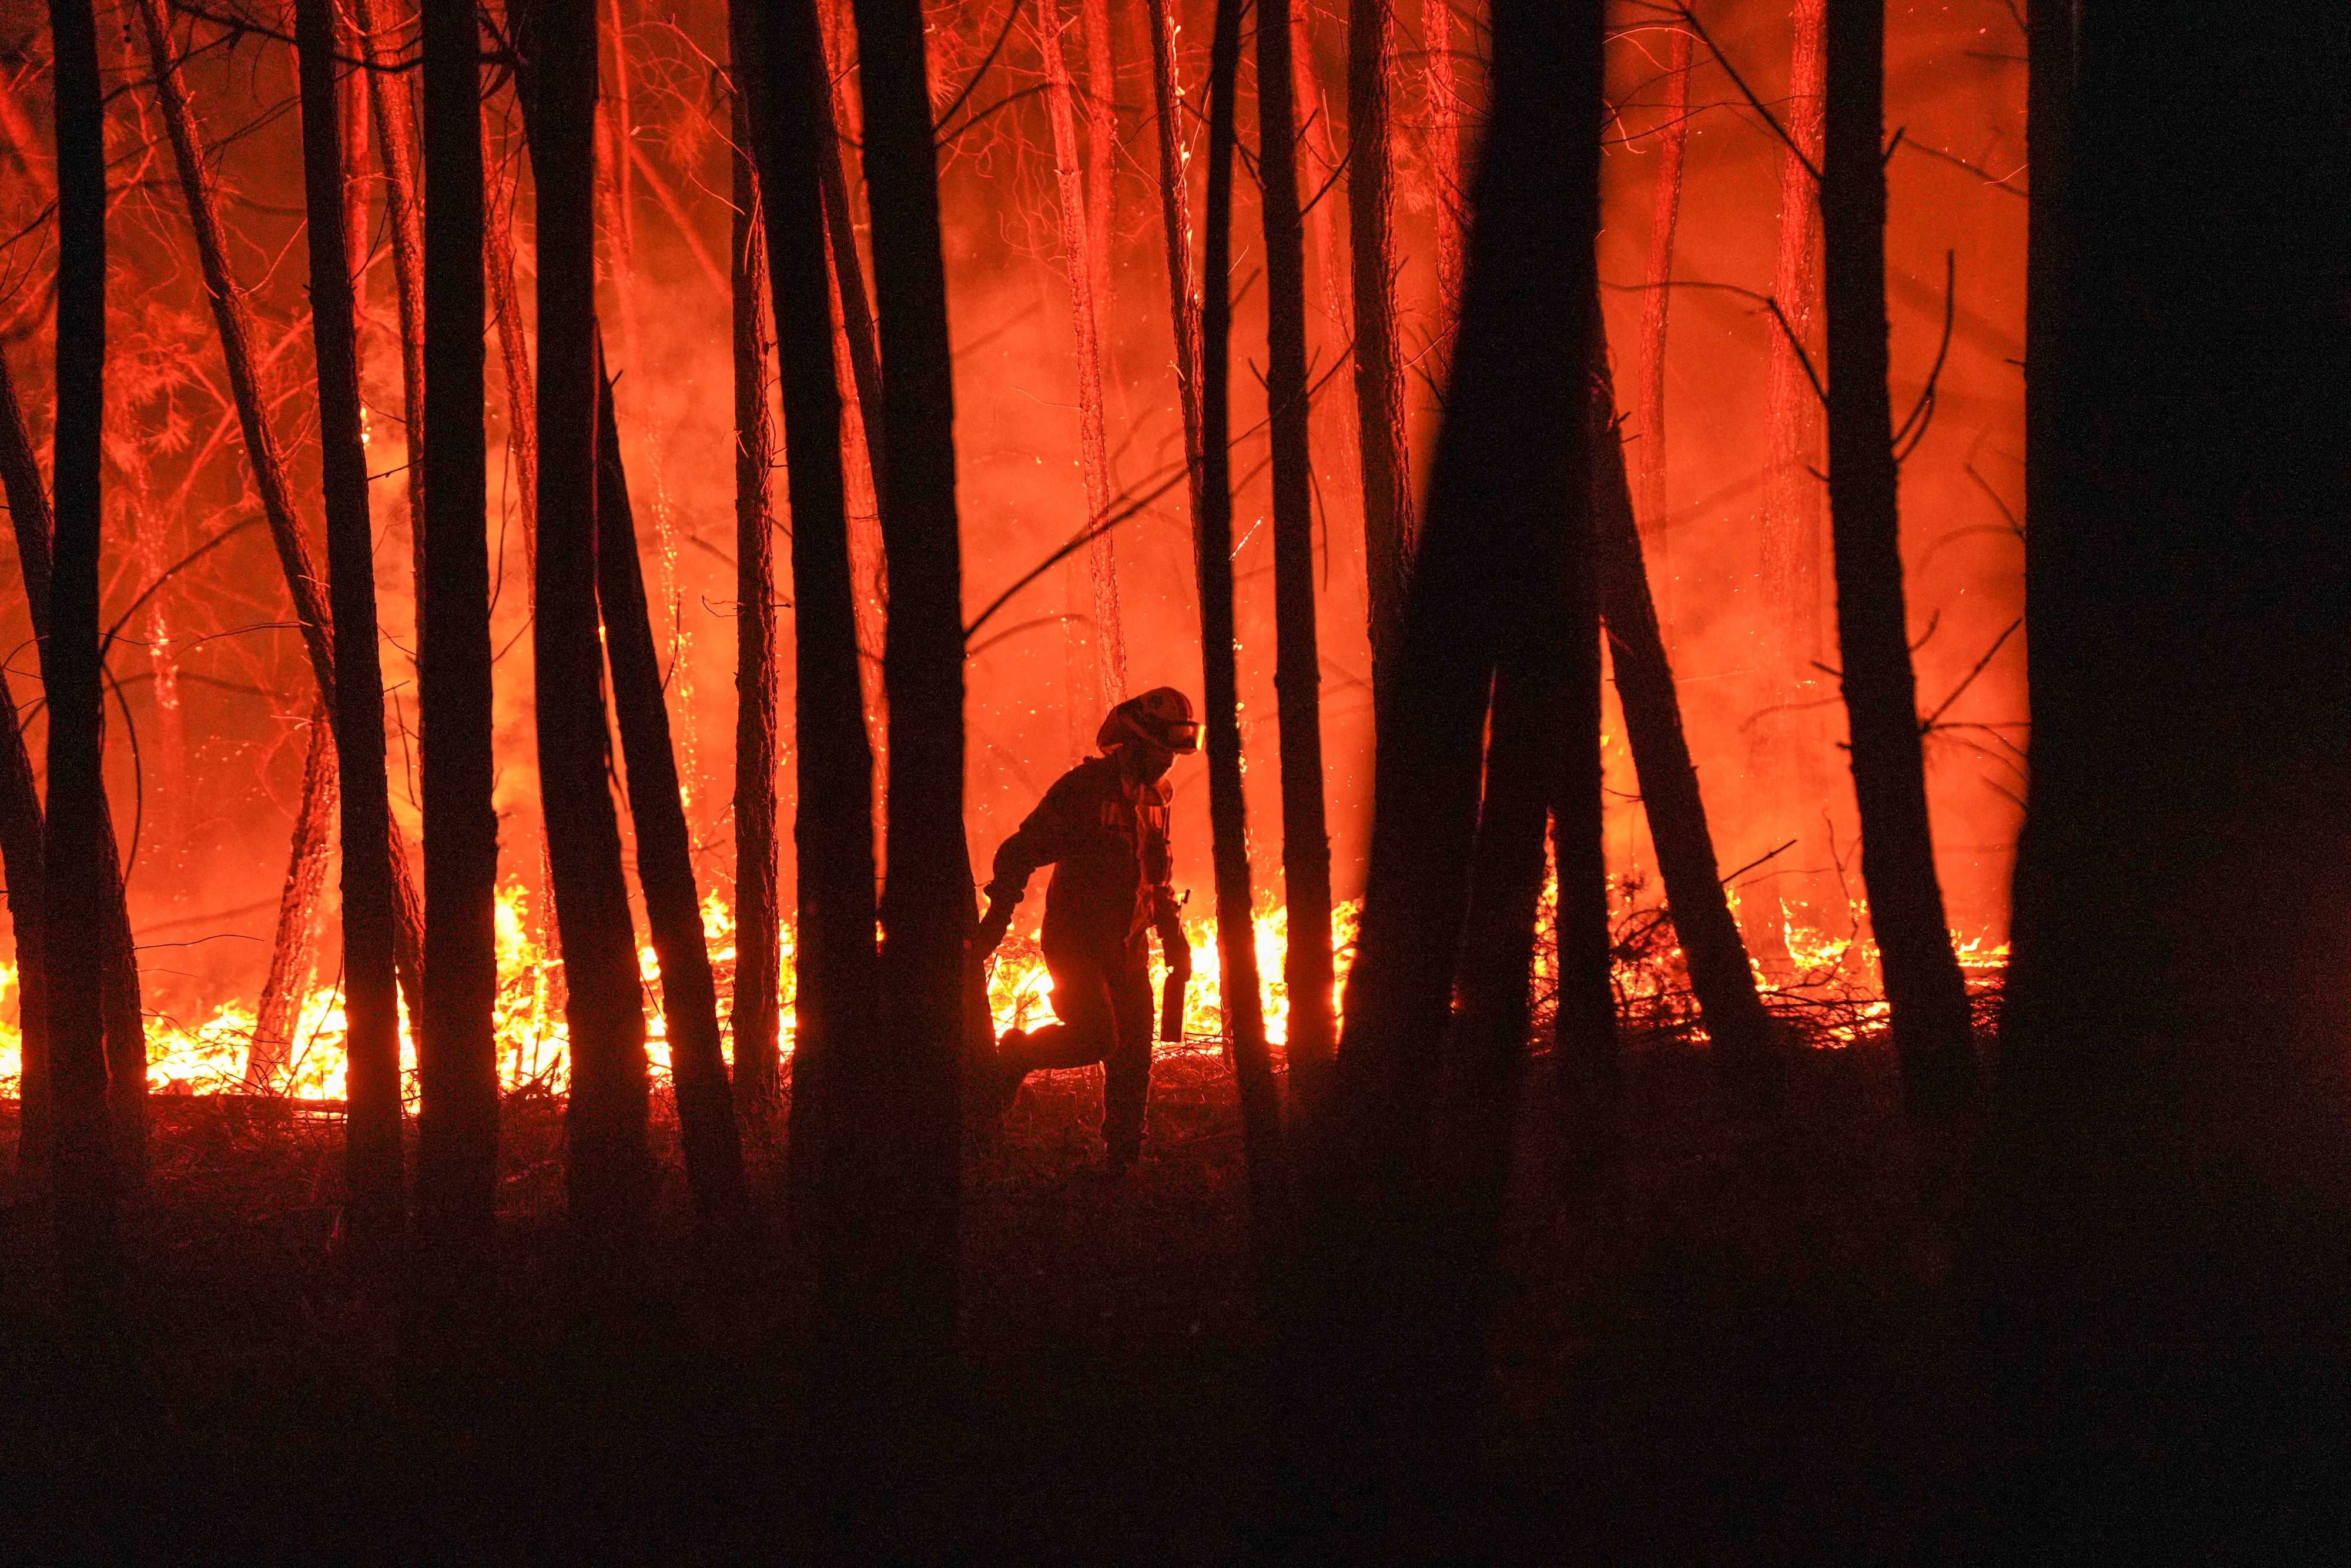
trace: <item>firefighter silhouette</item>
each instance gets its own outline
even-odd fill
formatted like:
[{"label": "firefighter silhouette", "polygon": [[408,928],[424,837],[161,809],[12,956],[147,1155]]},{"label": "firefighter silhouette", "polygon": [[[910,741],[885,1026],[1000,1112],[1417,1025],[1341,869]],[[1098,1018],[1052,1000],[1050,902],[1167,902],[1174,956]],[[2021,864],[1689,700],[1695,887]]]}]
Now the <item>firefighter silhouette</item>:
[{"label": "firefighter silhouette", "polygon": [[1050,863],[1055,868],[1046,896],[1041,938],[1058,1022],[1031,1030],[1011,1030],[997,1044],[999,1104],[1008,1109],[1029,1071],[1098,1064],[1105,1066],[1102,1132],[1110,1166],[1123,1170],[1138,1159],[1150,1076],[1154,1013],[1147,964],[1146,935],[1156,932],[1170,968],[1188,974],[1189,952],[1172,888],[1168,832],[1172,790],[1165,778],[1176,756],[1197,750],[1198,727],[1188,698],[1173,687],[1157,687],[1122,702],[1105,717],[1095,740],[1102,753],[1064,773],[997,853],[975,947],[984,956],[1001,942],[1032,872]]}]

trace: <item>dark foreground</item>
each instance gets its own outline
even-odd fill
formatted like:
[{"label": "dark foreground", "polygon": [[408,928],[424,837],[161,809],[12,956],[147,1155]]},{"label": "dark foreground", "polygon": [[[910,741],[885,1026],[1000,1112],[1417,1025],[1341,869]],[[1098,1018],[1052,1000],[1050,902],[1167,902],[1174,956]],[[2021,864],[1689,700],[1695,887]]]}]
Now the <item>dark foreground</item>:
[{"label": "dark foreground", "polygon": [[[109,1370],[68,1348],[22,1193],[6,1211],[0,1333],[0,1561],[987,1561],[1214,1563],[1250,1560],[1262,1539],[1269,1458],[1282,1432],[1254,1400],[1261,1345],[1248,1272],[1238,1124],[1228,1075],[1209,1056],[1162,1059],[1144,1169],[1124,1184],[1091,1175],[1096,1072],[1040,1075],[1008,1119],[1003,1147],[974,1157],[968,1188],[961,1417],[909,1477],[879,1479],[857,1517],[843,1519],[822,1436],[801,1420],[798,1291],[772,1246],[732,1260],[696,1250],[673,1177],[647,1256],[632,1270],[577,1258],[560,1223],[559,1114],[544,1098],[509,1102],[507,1229],[494,1366],[472,1395],[426,1389],[408,1372],[390,1303],[340,1276],[332,1259],[337,1129],[224,1102],[158,1100],[152,1195],[135,1218],[128,1354]],[[1588,1204],[1562,1195],[1541,1154],[1547,1096],[1538,1075],[1507,1244],[1510,1290],[1493,1338],[1498,1397],[1482,1495],[1426,1532],[1384,1543],[1391,1560],[1813,1563],[1952,1555],[1957,1354],[1942,1247],[1919,1215],[1888,1061],[1874,1049],[1808,1052],[1799,1069],[1792,1134],[1774,1150],[1719,1113],[1704,1061],[1675,1047],[1634,1059],[1620,1189]]]}]

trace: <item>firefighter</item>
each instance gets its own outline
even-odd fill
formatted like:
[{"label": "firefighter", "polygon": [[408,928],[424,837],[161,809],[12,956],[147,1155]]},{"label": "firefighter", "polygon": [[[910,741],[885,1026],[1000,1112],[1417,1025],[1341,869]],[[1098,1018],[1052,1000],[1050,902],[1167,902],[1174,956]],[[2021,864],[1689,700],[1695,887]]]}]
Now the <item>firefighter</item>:
[{"label": "firefighter", "polygon": [[1154,1011],[1147,966],[1146,934],[1156,932],[1170,967],[1189,969],[1188,949],[1172,888],[1168,830],[1172,790],[1165,778],[1176,755],[1196,751],[1198,728],[1189,700],[1175,687],[1157,687],[1119,704],[1105,718],[1095,739],[1103,755],[1082,761],[1059,779],[996,856],[976,946],[983,957],[1001,943],[1032,873],[1043,864],[1056,867],[1046,897],[1040,946],[1053,983],[1052,1005],[1059,1022],[1031,1030],[1011,1030],[997,1044],[1000,1106],[1008,1108],[1029,1071],[1102,1063],[1105,1069],[1102,1131],[1109,1169],[1123,1172],[1137,1162],[1149,1084]]}]

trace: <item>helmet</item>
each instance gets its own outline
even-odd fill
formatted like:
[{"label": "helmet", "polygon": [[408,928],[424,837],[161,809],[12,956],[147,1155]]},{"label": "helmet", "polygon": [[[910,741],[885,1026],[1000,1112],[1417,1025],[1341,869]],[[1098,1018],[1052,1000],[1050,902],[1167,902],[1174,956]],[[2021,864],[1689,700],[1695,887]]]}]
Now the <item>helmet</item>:
[{"label": "helmet", "polygon": [[1096,745],[1107,751],[1138,736],[1174,753],[1187,754],[1197,750],[1199,727],[1188,698],[1176,687],[1163,686],[1145,691],[1117,706],[1106,716],[1097,734]]}]

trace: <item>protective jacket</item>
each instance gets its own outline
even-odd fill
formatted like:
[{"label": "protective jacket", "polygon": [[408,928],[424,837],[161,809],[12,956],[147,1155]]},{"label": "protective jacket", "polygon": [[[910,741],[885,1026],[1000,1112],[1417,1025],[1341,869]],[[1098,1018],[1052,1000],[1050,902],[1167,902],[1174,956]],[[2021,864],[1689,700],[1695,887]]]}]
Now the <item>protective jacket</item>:
[{"label": "protective jacket", "polygon": [[1109,961],[1138,951],[1144,933],[1175,914],[1168,836],[1172,789],[1165,779],[1145,783],[1127,778],[1113,757],[1099,757],[1081,763],[1060,779],[995,857],[988,895],[1008,908],[1021,898],[1032,872],[1048,863],[1055,867],[1048,894],[1040,942],[1046,953],[1089,954]]}]

